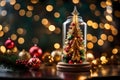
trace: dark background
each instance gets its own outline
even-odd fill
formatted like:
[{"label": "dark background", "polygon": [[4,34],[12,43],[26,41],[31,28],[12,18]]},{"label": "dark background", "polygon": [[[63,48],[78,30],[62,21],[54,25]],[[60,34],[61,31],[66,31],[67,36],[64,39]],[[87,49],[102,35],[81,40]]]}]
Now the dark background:
[{"label": "dark background", "polygon": [[[107,53],[107,57],[108,56],[112,55],[112,50],[115,48],[117,48],[119,54],[120,46],[120,23],[120,14],[120,0],[111,0],[112,6],[111,4],[110,6],[113,10],[111,14],[112,16],[113,21],[111,22],[110,22],[105,19],[105,15],[106,7],[104,8],[100,6],[101,2],[106,2],[107,0],[79,0],[79,3],[74,4],[72,0],[16,0],[16,3],[13,5],[10,4],[9,0],[6,0],[6,4],[4,6],[0,6],[0,25],[4,26],[2,27],[4,28],[7,24],[9,27],[9,31],[5,33],[3,29],[4,35],[0,37],[0,46],[3,45],[4,45],[4,43],[12,34],[16,34],[17,35],[17,39],[15,40],[14,41],[19,50],[21,51],[22,49],[29,50],[29,48],[35,44],[36,44],[42,48],[43,52],[47,51],[50,52],[54,50],[55,50],[54,45],[55,43],[59,43],[60,44],[60,48],[62,48],[62,26],[63,22],[67,19],[67,17],[71,15],[71,13],[73,10],[74,6],[76,6],[78,10],[84,21],[85,22],[87,23],[88,20],[92,20],[93,22],[97,22],[99,26],[99,23],[104,23],[102,24],[108,23],[114,26],[114,28],[118,31],[117,35],[113,35],[111,32],[111,30],[102,29],[98,27],[97,29],[91,28],[93,27],[88,26],[88,34],[91,34],[97,37],[97,40],[100,39],[100,35],[103,33],[107,35],[112,35],[114,39],[112,42],[105,40],[103,45],[101,46],[97,44],[99,43],[93,43],[94,47],[90,49],[88,47],[88,52],[92,52],[93,53],[95,57],[99,57],[103,54],[101,53]],[[41,22],[43,18],[49,19],[48,20],[49,22],[60,30],[60,32],[58,33],[49,31]],[[22,9],[26,11],[25,12],[29,11],[27,8],[28,5],[30,5],[34,7],[34,9],[30,12],[32,12],[32,16],[30,17],[25,16],[27,15],[21,16],[19,15],[19,11]],[[25,34],[18,34],[17,31],[18,28],[22,28],[25,30]],[[46,6],[49,5],[49,4],[53,6],[53,10],[50,12],[49,12],[46,10]],[[19,44],[17,40],[18,40],[19,37],[23,37],[25,41],[23,44]],[[15,10],[14,8],[15,4],[20,4],[20,6],[21,6],[19,10]],[[60,17],[59,18],[55,18],[54,15],[55,12],[59,12],[60,13]],[[6,10],[7,12],[8,13],[4,16],[1,15],[2,10]],[[91,4],[93,4],[96,6],[95,10],[91,10],[90,7]],[[34,15],[35,15],[39,16],[39,20],[37,21],[34,20]],[[95,15],[95,11],[98,10],[100,13],[99,17]],[[37,1],[37,3],[32,3],[32,1]],[[116,15],[115,11],[118,11],[117,15]],[[0,2],[4,1],[5,0],[0,0]],[[87,41],[90,42],[92,41]]]}]

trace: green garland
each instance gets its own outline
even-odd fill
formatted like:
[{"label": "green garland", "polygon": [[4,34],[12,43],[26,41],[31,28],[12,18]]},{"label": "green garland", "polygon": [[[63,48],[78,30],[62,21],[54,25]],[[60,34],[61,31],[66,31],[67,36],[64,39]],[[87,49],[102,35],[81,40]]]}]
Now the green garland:
[{"label": "green garland", "polygon": [[0,65],[4,67],[5,69],[7,69],[5,68],[10,69],[14,71],[19,70],[28,70],[25,68],[28,68],[22,65],[18,65],[16,64],[16,60],[20,59],[19,58],[17,54],[4,54],[0,53]]}]

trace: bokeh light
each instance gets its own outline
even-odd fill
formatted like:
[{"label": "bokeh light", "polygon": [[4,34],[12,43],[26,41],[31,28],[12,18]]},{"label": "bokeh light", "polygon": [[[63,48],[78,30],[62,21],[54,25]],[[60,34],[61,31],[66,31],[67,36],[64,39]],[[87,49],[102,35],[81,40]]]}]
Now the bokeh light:
[{"label": "bokeh light", "polygon": [[6,34],[10,29],[9,25],[5,25],[7,26],[3,27],[3,30]]},{"label": "bokeh light", "polygon": [[107,6],[111,6],[112,4],[111,0],[107,0],[106,3]]},{"label": "bokeh light", "polygon": [[95,43],[96,43],[98,39],[96,38],[98,37],[94,36],[92,38],[92,42]]},{"label": "bokeh light", "polygon": [[116,48],[115,47],[112,51],[113,54],[117,54],[118,53],[118,49]]},{"label": "bokeh light", "polygon": [[113,21],[113,20],[111,15],[106,15],[106,19],[111,22]]},{"label": "bokeh light", "polygon": [[101,46],[104,44],[104,41],[101,39],[98,40],[98,45]]},{"label": "bokeh light", "polygon": [[13,5],[16,3],[16,0],[10,0],[10,4]]},{"label": "bokeh light", "polygon": [[33,6],[29,5],[28,4],[27,8],[30,12],[31,11],[35,8]]},{"label": "bokeh light", "polygon": [[2,31],[0,31],[0,37],[3,37],[4,36],[4,32]]},{"label": "bokeh light", "polygon": [[105,22],[105,26],[104,24],[105,29],[109,30],[110,28],[110,24],[106,23]]},{"label": "bokeh light", "polygon": [[21,35],[22,34],[24,34],[24,29],[22,28],[18,28],[17,31],[17,33]]},{"label": "bokeh light", "polygon": [[32,17],[32,15],[33,15],[31,11],[27,11],[26,14],[27,17]]},{"label": "bokeh light", "polygon": [[99,10],[96,10],[95,12],[95,16],[100,16],[101,14]]},{"label": "bokeh light", "polygon": [[59,18],[60,17],[60,13],[59,12],[55,12],[54,15],[55,18]]},{"label": "bokeh light", "polygon": [[23,37],[19,37],[18,39],[18,43],[21,44],[23,44],[25,41]]},{"label": "bokeh light", "polygon": [[47,25],[48,23],[48,19],[44,18],[43,18],[41,22],[42,22],[43,25]]},{"label": "bokeh light", "polygon": [[40,1],[38,0],[31,0],[31,3],[36,4]]},{"label": "bokeh light", "polygon": [[75,4],[77,4],[81,1],[77,0],[72,0],[72,2]]},{"label": "bokeh light", "polygon": [[87,44],[87,48],[90,49],[92,49],[94,46],[92,42],[88,42]]},{"label": "bokeh light", "polygon": [[112,12],[112,8],[113,7],[107,6],[107,11],[106,9],[107,13],[111,14]]},{"label": "bokeh light", "polygon": [[47,28],[51,31],[54,31],[55,30],[55,26],[53,25],[51,25]]},{"label": "bokeh light", "polygon": [[102,40],[107,40],[107,35],[105,34],[101,34],[101,36],[100,36]]},{"label": "bokeh light", "polygon": [[6,0],[2,0],[1,2],[0,0],[0,6],[3,7],[6,5]]},{"label": "bokeh light", "polygon": [[7,11],[6,10],[2,10],[1,13],[2,16],[6,16],[7,15]]},{"label": "bokeh light", "polygon": [[16,34],[12,34],[11,37],[12,40],[16,40],[17,39],[17,35]]},{"label": "bokeh light", "polygon": [[14,9],[17,10],[19,10],[21,7],[22,6],[18,3],[14,5]]},{"label": "bokeh light", "polygon": [[39,21],[40,18],[39,15],[34,15],[34,19],[35,21]]},{"label": "bokeh light", "polygon": [[23,9],[22,8],[19,12],[20,17],[21,16],[24,16],[25,14],[25,10]]},{"label": "bokeh light", "polygon": [[60,48],[60,44],[59,43],[55,43],[54,46],[55,49],[59,49]]},{"label": "bokeh light", "polygon": [[108,41],[113,42],[114,39],[112,35],[108,35]]},{"label": "bokeh light", "polygon": [[46,8],[47,11],[50,12],[53,10],[53,6],[51,5],[47,5]]},{"label": "bokeh light", "polygon": [[6,53],[6,47],[4,46],[0,46],[0,50],[2,53]]},{"label": "bokeh light", "polygon": [[91,34],[87,34],[87,39],[88,41],[92,41],[93,38]]},{"label": "bokeh light", "polygon": [[90,4],[90,6],[89,6],[91,10],[95,10],[96,9],[96,5],[94,4]]},{"label": "bokeh light", "polygon": [[[9,37],[17,43],[18,49],[24,48],[24,46],[28,49],[30,47],[31,43],[38,44],[45,50],[51,49],[51,51],[54,49],[59,49],[61,44],[62,36],[63,23],[67,18],[67,17],[72,15],[71,12],[74,6],[72,5],[75,5],[78,10],[79,14],[87,24],[87,36],[86,34],[87,40],[87,45],[88,50],[92,51],[93,55],[95,54],[97,50],[101,51],[94,55],[96,56],[101,55],[106,57],[106,55],[109,56],[118,53],[119,49],[119,48],[114,47],[117,45],[118,47],[119,43],[119,25],[120,11],[116,5],[117,4],[119,4],[119,0],[103,0],[99,1],[75,0],[68,1],[60,0],[56,0],[55,2],[51,0],[47,1],[35,0],[31,0],[27,1],[23,0],[24,1],[18,0],[1,0],[0,3],[0,41],[1,39],[0,44],[3,44],[3,41]],[[49,39],[54,39],[50,42],[45,42]],[[103,48],[109,48],[110,50],[105,49]],[[50,49],[49,46],[53,46]],[[104,56],[103,53],[107,53]],[[16,49],[14,52],[18,51]],[[2,51],[5,52],[7,51]]]},{"label": "bokeh light", "polygon": [[102,8],[106,8],[106,6],[107,6],[105,1],[101,1],[100,5],[101,5]]},{"label": "bokeh light", "polygon": [[0,26],[0,31],[1,31],[3,27],[2,26],[1,24]]},{"label": "bokeh light", "polygon": [[93,22],[92,20],[88,20],[87,23],[88,26],[92,26]]},{"label": "bokeh light", "polygon": [[120,18],[120,11],[119,10],[115,10],[114,15],[119,18]]},{"label": "bokeh light", "polygon": [[17,51],[18,53],[18,48],[15,46],[12,50],[12,52],[16,53]]},{"label": "bokeh light", "polygon": [[34,44],[38,44],[39,40],[38,38],[34,37],[32,40],[32,41]]},{"label": "bokeh light", "polygon": [[93,22],[92,27],[94,29],[98,29],[98,24],[95,22]]}]

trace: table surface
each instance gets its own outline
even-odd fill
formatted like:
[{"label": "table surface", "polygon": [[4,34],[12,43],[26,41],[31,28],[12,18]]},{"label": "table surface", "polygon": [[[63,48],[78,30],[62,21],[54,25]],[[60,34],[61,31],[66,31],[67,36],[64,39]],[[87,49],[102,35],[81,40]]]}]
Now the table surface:
[{"label": "table surface", "polygon": [[19,80],[23,79],[27,79],[28,80],[28,79],[33,80],[31,79],[38,80],[36,79],[41,80],[39,79],[44,80],[99,80],[103,79],[101,80],[106,80],[106,78],[114,80],[120,80],[120,65],[105,65],[95,69],[91,69],[90,71],[86,72],[63,72],[56,70],[56,65],[51,66],[47,66],[43,65],[45,66],[41,66],[40,70],[35,71],[31,70],[18,70],[14,71],[9,69],[6,69],[2,67],[0,67],[0,80],[3,79],[13,79],[11,80],[15,79]]}]

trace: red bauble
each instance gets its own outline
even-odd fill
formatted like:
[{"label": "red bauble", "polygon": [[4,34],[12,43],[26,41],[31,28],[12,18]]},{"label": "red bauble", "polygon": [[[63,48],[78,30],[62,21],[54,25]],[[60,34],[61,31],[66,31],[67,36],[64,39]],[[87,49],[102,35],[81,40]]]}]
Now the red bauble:
[{"label": "red bauble", "polygon": [[33,57],[34,58],[30,58],[27,64],[27,66],[31,69],[35,69],[33,70],[39,69],[41,64],[41,60],[39,58]]},{"label": "red bauble", "polygon": [[42,54],[42,49],[40,48],[36,45],[32,46],[29,50],[30,55],[33,57],[40,57]]},{"label": "red bauble", "polygon": [[11,49],[15,47],[15,43],[10,39],[7,39],[5,42],[5,46],[7,49]]},{"label": "red bauble", "polygon": [[73,61],[71,60],[70,59],[68,63],[70,64],[73,64]]},{"label": "red bauble", "polygon": [[72,23],[72,26],[76,26],[76,24],[74,23]]},{"label": "red bauble", "polygon": [[82,60],[78,61],[81,63],[82,63]]}]

